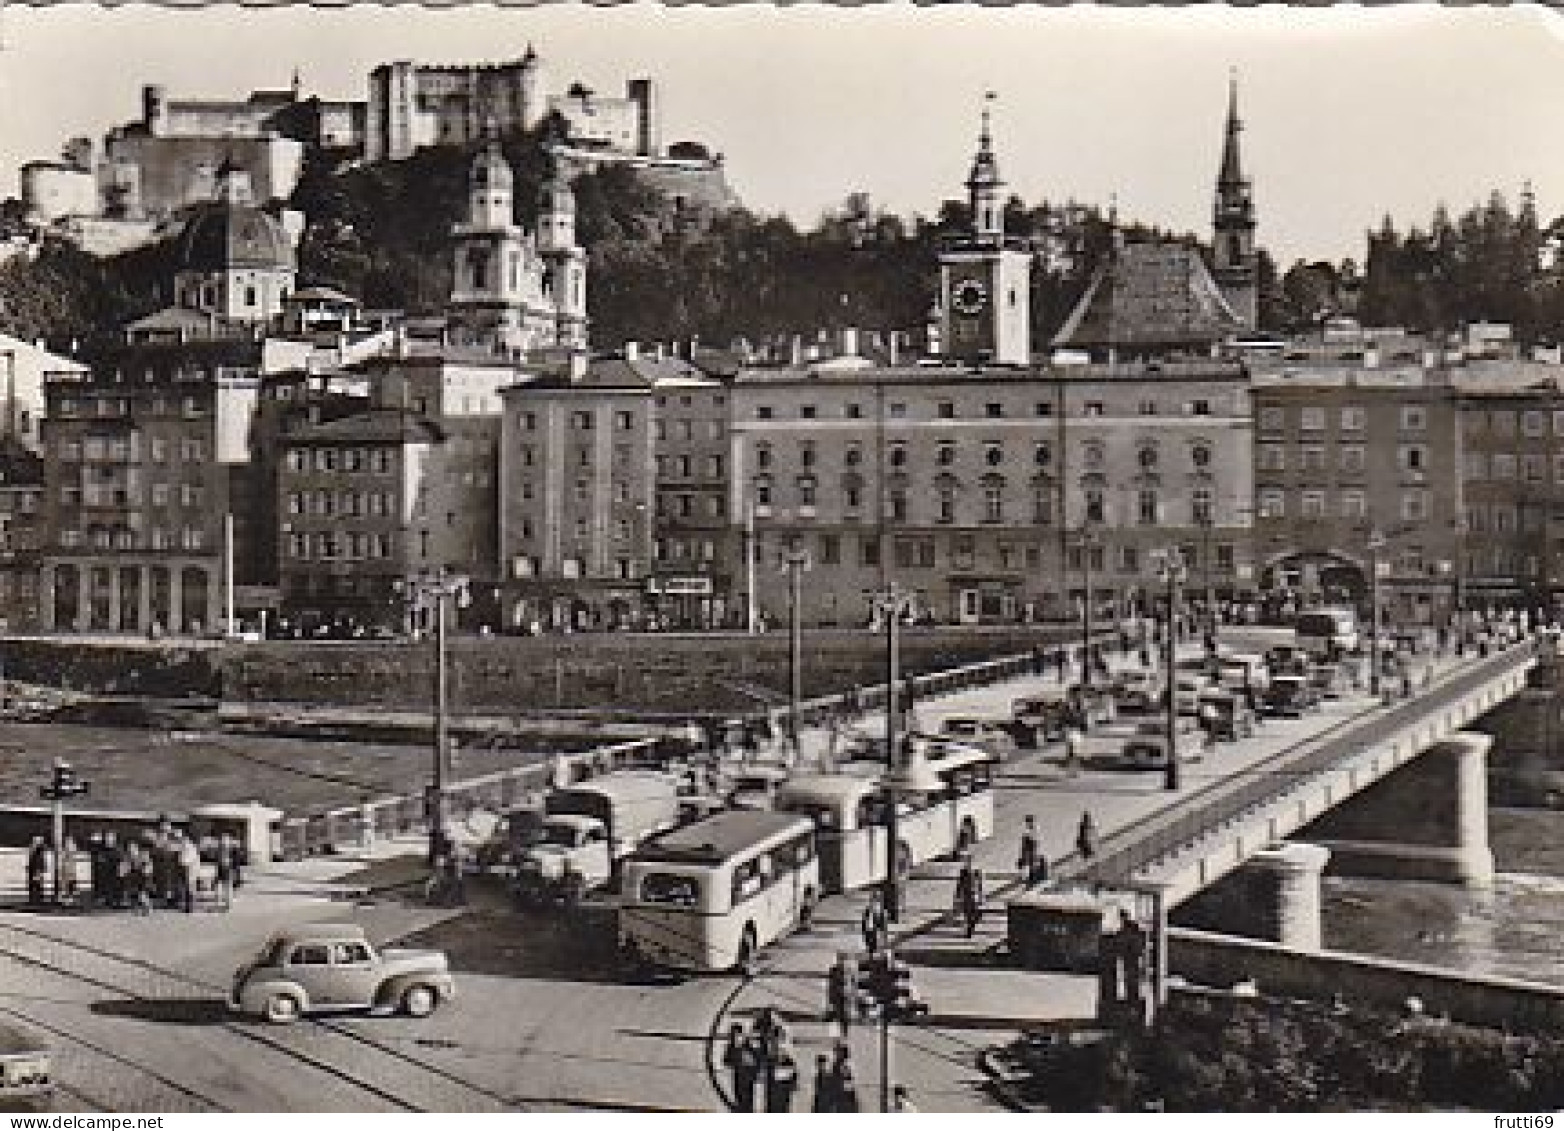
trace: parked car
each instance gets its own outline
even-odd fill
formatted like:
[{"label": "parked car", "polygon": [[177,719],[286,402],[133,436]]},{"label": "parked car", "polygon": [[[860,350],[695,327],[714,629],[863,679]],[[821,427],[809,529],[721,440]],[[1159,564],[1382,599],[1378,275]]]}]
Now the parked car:
[{"label": "parked car", "polygon": [[32,1032],[8,1023],[0,1026],[0,1112],[37,1112],[46,1110],[55,1090],[51,1075],[52,1056],[49,1044]]},{"label": "parked car", "polygon": [[1301,648],[1295,645],[1282,644],[1274,646],[1265,653],[1265,662],[1272,677],[1281,674],[1305,674],[1313,658]]},{"label": "parked car", "polygon": [[573,815],[549,815],[542,818],[535,837],[519,857],[513,884],[517,900],[527,904],[559,901],[568,907],[578,904],[588,891],[606,884],[611,879],[614,865],[606,828],[597,819]]},{"label": "parked car", "polygon": [[1261,711],[1268,716],[1295,718],[1317,705],[1318,699],[1307,675],[1284,674],[1273,676],[1270,686],[1262,697]]},{"label": "parked car", "polygon": [[985,749],[999,759],[1008,758],[1014,753],[1018,745],[1013,722],[963,716],[946,718],[940,726],[940,737],[953,739]]},{"label": "parked car", "polygon": [[1219,679],[1223,686],[1236,691],[1262,692],[1269,686],[1270,672],[1264,657],[1256,654],[1229,653],[1219,656]]},{"label": "parked car", "polygon": [[[1134,769],[1147,769],[1164,767],[1167,762],[1167,736],[1165,720],[1147,720],[1136,724],[1134,730],[1124,741],[1120,751],[1120,763]],[[1175,740],[1177,754],[1180,761],[1191,761],[1199,758],[1203,750],[1203,742],[1198,726],[1191,720],[1181,717],[1176,721]]]},{"label": "parked car", "polygon": [[373,948],[360,925],[352,923],[325,923],[285,929],[272,936],[253,961],[241,967],[234,976],[229,1005],[234,1012],[261,1017],[272,1023],[288,1023],[312,1012],[353,1010],[400,1011],[414,1017],[425,1017],[456,994],[446,955],[433,949]]},{"label": "parked car", "polygon": [[1067,706],[1061,694],[1020,698],[1014,701],[1012,707],[1012,717],[1016,723],[1041,741],[1055,740],[1063,735],[1067,710]]},{"label": "parked car", "polygon": [[1144,713],[1159,709],[1165,689],[1163,682],[1155,673],[1137,670],[1121,672],[1115,679],[1113,685],[1113,694],[1119,710],[1130,713]]},{"label": "parked car", "polygon": [[726,772],[725,791],[729,807],[756,811],[771,810],[777,787],[789,776],[788,768],[778,765],[759,765],[751,764],[737,767]]},{"label": "parked car", "polygon": [[1320,699],[1336,699],[1345,694],[1350,680],[1342,663],[1336,662],[1319,662],[1314,665],[1310,673],[1310,686]]},{"label": "parked car", "polygon": [[1217,741],[1234,741],[1251,736],[1254,732],[1255,716],[1243,695],[1229,691],[1207,691],[1200,696],[1200,704],[1202,725]]}]

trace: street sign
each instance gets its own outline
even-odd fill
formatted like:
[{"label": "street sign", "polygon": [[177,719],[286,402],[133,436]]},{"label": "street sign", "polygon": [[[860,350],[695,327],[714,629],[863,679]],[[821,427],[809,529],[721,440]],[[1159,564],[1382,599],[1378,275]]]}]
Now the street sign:
[{"label": "street sign", "polygon": [[712,578],[702,576],[686,577],[653,578],[648,579],[647,588],[649,593],[679,596],[708,596],[713,593]]}]

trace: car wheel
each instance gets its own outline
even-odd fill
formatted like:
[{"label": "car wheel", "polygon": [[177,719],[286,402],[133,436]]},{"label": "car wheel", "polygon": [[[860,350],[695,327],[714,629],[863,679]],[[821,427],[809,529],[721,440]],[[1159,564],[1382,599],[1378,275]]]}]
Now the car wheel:
[{"label": "car wheel", "polygon": [[264,1015],[267,1021],[274,1024],[288,1024],[298,1019],[302,1014],[302,1004],[294,994],[282,992],[271,995],[265,1002]]},{"label": "car wheel", "polygon": [[421,984],[409,987],[402,996],[402,1008],[408,1016],[416,1018],[426,1017],[433,1013],[439,1002],[438,993],[433,987]]}]

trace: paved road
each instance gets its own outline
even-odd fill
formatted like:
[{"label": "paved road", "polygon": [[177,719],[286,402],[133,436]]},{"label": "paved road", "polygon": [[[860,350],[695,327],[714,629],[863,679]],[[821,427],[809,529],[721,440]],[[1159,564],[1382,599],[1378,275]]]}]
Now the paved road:
[{"label": "paved road", "polygon": [[[389,893],[363,901],[334,898],[330,878],[359,866],[353,861],[313,860],[256,876],[231,914],[78,917],[0,915],[0,952],[23,955],[0,966],[0,1010],[49,1025],[63,1048],[64,1106],[177,1110],[367,1110],[610,1107],[681,1110],[723,1107],[721,1073],[711,1073],[711,1036],[766,1004],[778,1008],[795,1030],[804,1082],[799,1104],[807,1106],[814,1053],[829,1048],[832,1035],[821,1020],[825,971],[839,950],[858,950],[858,896],[827,900],[814,930],[770,949],[761,976],[747,984],[728,976],[644,984],[626,982],[613,960],[611,914],[520,914],[480,890],[470,913],[456,918]],[[1003,938],[1003,911],[997,897],[972,943],[946,921],[955,866],[939,861],[918,870],[910,884],[897,942],[933,1012],[929,1024],[900,1035],[894,1069],[924,1111],[992,1110],[976,1054],[1013,1031],[1016,1019],[1090,1015],[1096,987],[1088,978],[1009,971],[987,959]],[[217,1006],[232,971],[278,924],[324,918],[358,919],[378,939],[411,937],[448,948],[458,975],[460,1000],[426,1021],[368,1018],[276,1029],[230,1021]],[[998,778],[996,835],[974,853],[994,892],[1012,880],[1022,818],[1037,816],[1046,852],[1069,872],[1077,820],[1090,808],[1105,838],[1171,802],[1159,771],[1066,770],[1056,749],[1044,749],[1006,763]],[[1321,729],[1374,708],[1362,699],[1334,702],[1306,720],[1273,720],[1253,740],[1221,746],[1187,772],[1185,793],[1218,776],[1262,771],[1267,758]],[[1007,713],[1012,699],[1051,681],[1030,678],[919,704],[926,728],[948,715]],[[864,1106],[875,1103],[877,1060],[871,1032],[857,1031],[853,1043]],[[202,1064],[188,1054],[193,1040],[212,1055]],[[1252,633],[1230,641],[1241,648],[1264,646]]]}]

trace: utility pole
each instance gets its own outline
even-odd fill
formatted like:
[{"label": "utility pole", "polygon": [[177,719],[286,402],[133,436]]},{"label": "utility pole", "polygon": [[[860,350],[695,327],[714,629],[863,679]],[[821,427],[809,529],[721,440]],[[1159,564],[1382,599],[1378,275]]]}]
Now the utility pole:
[{"label": "utility pole", "polygon": [[874,596],[874,608],[885,622],[887,677],[886,713],[886,751],[887,771],[885,779],[887,839],[887,871],[884,902],[887,918],[892,922],[898,921],[901,906],[898,802],[904,767],[900,752],[900,693],[899,620],[912,608],[912,595],[893,583]]},{"label": "utility pole", "polygon": [[1377,698],[1381,693],[1381,658],[1380,651],[1381,617],[1379,585],[1380,553],[1385,544],[1385,538],[1377,528],[1370,532],[1366,542],[1370,557],[1370,693]]},{"label": "utility pole", "polygon": [[1098,543],[1094,529],[1089,524],[1082,524],[1081,541],[1083,576],[1082,654],[1083,658],[1081,682],[1083,688],[1090,688],[1092,681],[1092,657],[1091,653],[1093,626],[1092,550]]},{"label": "utility pole", "polygon": [[752,494],[747,494],[745,501],[745,542],[746,596],[746,632],[751,635],[756,634],[758,627],[757,603],[755,590],[756,578],[756,560],[757,552],[756,541],[755,504]]},{"label": "utility pole", "polygon": [[1180,765],[1177,742],[1177,726],[1178,712],[1176,666],[1176,633],[1174,627],[1179,585],[1185,580],[1186,568],[1181,554],[1176,548],[1163,551],[1158,570],[1159,579],[1166,585],[1166,615],[1164,623],[1163,659],[1165,671],[1166,703],[1165,728],[1165,789],[1176,792],[1180,787]]},{"label": "utility pole", "polygon": [[812,566],[809,554],[802,549],[792,548],[785,554],[783,564],[790,576],[790,644],[789,667],[790,711],[790,734],[791,744],[795,755],[801,754],[801,726],[800,719],[802,699],[802,634],[801,617],[802,595],[802,574]]},{"label": "utility pole", "polygon": [[859,960],[860,1007],[877,1011],[880,1042],[879,1112],[886,1113],[892,1111],[891,1026],[893,1022],[911,1022],[929,1014],[929,1006],[919,999],[911,982],[911,970],[907,963],[896,958],[888,949]]},{"label": "utility pole", "polygon": [[398,588],[408,600],[412,611],[432,613],[434,623],[433,737],[431,784],[429,792],[429,831],[428,854],[431,865],[439,859],[447,846],[445,802],[446,776],[449,762],[447,603],[453,599],[463,606],[469,599],[469,580],[464,576],[452,574],[442,568],[439,572],[414,575],[399,582]]}]

